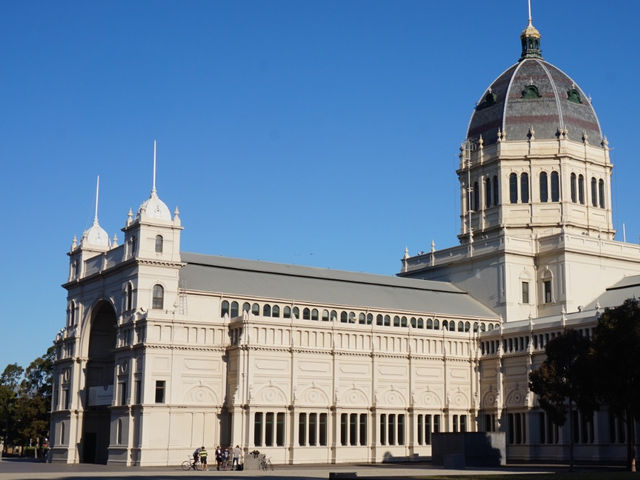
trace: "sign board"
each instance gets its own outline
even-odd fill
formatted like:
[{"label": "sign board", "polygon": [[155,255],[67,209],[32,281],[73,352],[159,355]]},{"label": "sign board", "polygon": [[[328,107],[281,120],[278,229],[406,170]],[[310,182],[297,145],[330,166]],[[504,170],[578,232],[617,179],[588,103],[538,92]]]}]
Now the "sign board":
[{"label": "sign board", "polygon": [[107,385],[105,386],[99,386],[89,387],[89,394],[88,405],[90,406],[111,405],[113,401],[113,385]]}]

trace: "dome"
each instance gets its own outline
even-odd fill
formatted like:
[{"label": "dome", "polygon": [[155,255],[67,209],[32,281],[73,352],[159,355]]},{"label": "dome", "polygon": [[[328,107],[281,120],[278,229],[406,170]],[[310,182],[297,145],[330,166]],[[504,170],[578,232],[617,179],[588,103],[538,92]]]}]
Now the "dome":
[{"label": "dome", "polygon": [[82,242],[82,246],[92,246],[104,248],[109,248],[109,238],[107,233],[99,224],[96,219],[93,224],[89,229],[84,232]]},{"label": "dome", "polygon": [[137,214],[137,218],[140,219],[143,211],[145,218],[167,221],[171,221],[172,220],[170,211],[166,205],[157,195],[154,188],[151,195],[139,208]]},{"label": "dome", "polygon": [[530,24],[522,33],[523,53],[519,62],[511,66],[492,83],[479,100],[469,123],[467,139],[476,140],[482,135],[485,146],[497,142],[499,130],[506,135],[505,141],[514,141],[527,140],[531,128],[536,139],[554,139],[559,131],[567,131],[569,139],[581,142],[585,133],[588,143],[599,145],[603,138],[598,120],[589,98],[571,78],[558,68],[542,59],[539,54],[539,32]]}]

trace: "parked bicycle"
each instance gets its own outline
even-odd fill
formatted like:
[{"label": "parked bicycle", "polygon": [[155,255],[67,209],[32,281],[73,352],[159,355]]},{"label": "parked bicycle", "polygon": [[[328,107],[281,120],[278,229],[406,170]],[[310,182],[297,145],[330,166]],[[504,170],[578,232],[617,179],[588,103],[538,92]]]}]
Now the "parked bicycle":
[{"label": "parked bicycle", "polygon": [[273,472],[274,468],[271,462],[270,458],[263,454],[261,454],[259,458],[259,466],[260,470],[265,471],[269,470]]},{"label": "parked bicycle", "polygon": [[198,462],[194,461],[190,456],[189,459],[182,462],[181,466],[182,470],[187,471],[192,470],[199,471],[200,469],[198,465]]}]

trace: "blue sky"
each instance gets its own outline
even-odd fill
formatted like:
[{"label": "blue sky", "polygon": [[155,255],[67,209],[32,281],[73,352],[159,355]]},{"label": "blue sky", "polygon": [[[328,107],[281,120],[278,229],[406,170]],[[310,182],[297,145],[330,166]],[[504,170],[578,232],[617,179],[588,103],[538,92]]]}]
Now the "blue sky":
[{"label": "blue sky", "polygon": [[[0,6],[0,195],[5,217],[0,243],[4,256],[0,293],[4,334],[0,340],[0,368],[13,361],[26,365],[44,352],[65,320],[67,253],[74,234],[79,236],[92,223],[95,176],[101,175],[100,223],[111,236],[123,227],[129,207],[135,210],[150,192],[153,139],[158,139],[158,193],[171,209],[179,206],[184,227],[181,246],[187,251],[383,274],[396,274],[405,245],[412,253],[428,249],[432,238],[438,248],[454,245],[459,227],[457,156],[474,104],[491,81],[520,56],[519,34],[527,22],[526,0],[448,1],[215,1],[3,2]],[[593,0],[533,0],[534,25],[542,32],[543,57],[569,74],[590,96],[612,149],[614,222],[619,231],[625,222],[628,241],[638,242],[640,230],[635,196],[640,168],[637,151],[640,105],[637,43],[640,3],[632,0],[605,3]]]}]

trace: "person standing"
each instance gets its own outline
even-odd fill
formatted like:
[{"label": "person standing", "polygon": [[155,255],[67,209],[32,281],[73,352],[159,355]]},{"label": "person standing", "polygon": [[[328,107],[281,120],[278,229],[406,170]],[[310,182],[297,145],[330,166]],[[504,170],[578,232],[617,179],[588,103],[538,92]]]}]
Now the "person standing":
[{"label": "person standing", "polygon": [[193,465],[194,471],[196,468],[196,464],[198,463],[199,459],[199,454],[201,449],[199,446],[193,453]]},{"label": "person standing", "polygon": [[220,446],[219,445],[216,447],[215,454],[217,466],[217,470],[219,471],[222,463],[223,457],[222,450]]},{"label": "person standing", "polygon": [[239,468],[240,459],[242,452],[238,444],[237,446],[233,449],[232,466],[232,470],[236,470],[236,472]]},{"label": "person standing", "polygon": [[207,459],[207,452],[204,445],[200,448],[199,455],[199,459],[201,464],[201,468],[203,471],[208,470]]}]

